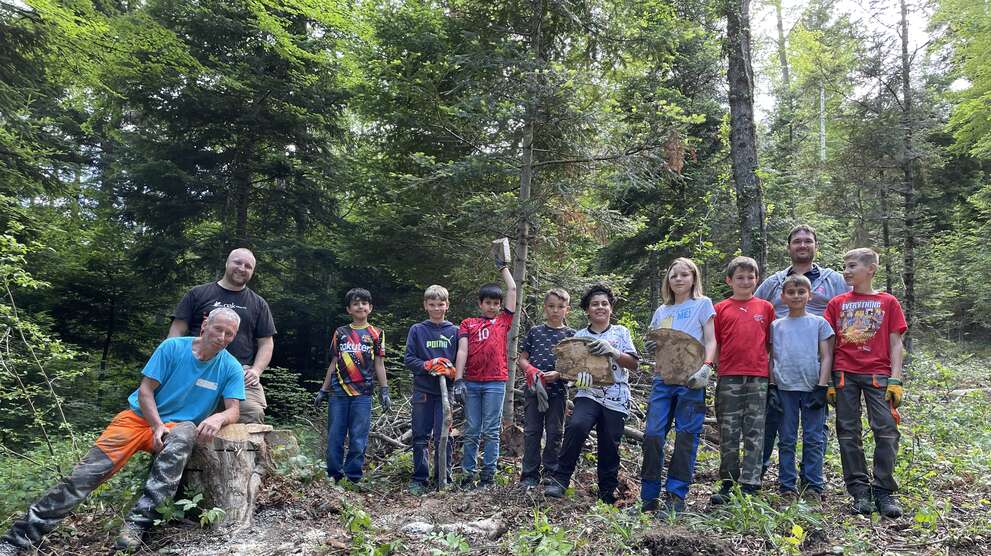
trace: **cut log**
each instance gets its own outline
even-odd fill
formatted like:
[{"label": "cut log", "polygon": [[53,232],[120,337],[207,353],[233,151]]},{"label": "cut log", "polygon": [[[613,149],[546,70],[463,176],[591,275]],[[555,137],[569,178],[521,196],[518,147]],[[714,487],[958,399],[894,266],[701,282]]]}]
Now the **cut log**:
[{"label": "cut log", "polygon": [[197,445],[185,469],[184,480],[189,489],[203,493],[204,499],[201,508],[219,507],[225,511],[224,518],[211,525],[215,527],[221,525],[235,529],[250,526],[254,513],[255,503],[263,477],[273,468],[277,460],[287,459],[298,453],[299,449],[295,438],[290,431],[275,431],[272,426],[257,424],[235,424],[224,426],[211,443]]}]

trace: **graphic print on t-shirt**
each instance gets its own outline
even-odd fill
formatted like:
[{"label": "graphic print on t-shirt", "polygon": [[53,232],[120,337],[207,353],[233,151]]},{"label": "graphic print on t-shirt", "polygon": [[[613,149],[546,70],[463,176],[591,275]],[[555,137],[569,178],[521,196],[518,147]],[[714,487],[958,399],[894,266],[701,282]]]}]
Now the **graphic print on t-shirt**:
[{"label": "graphic print on t-shirt", "polygon": [[859,345],[861,350],[870,351],[868,344],[880,328],[884,318],[884,312],[880,301],[872,300],[868,301],[851,301],[842,304],[839,319],[839,326],[844,341]]},{"label": "graphic print on t-shirt", "polygon": [[374,361],[376,356],[384,356],[384,350],[381,340],[381,331],[373,326],[369,326],[355,329],[349,326],[342,326],[335,333],[334,353],[339,358],[336,371],[337,377],[337,385],[342,392],[350,396],[371,394],[374,369]]}]

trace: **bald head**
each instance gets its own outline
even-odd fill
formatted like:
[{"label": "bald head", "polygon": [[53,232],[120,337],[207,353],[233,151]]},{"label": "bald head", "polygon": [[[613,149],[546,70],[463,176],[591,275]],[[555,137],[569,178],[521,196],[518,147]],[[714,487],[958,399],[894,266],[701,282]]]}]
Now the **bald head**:
[{"label": "bald head", "polygon": [[245,248],[240,248],[232,250],[227,259],[225,267],[225,272],[220,284],[224,288],[229,290],[238,291],[244,288],[250,280],[254,272],[256,261],[252,252]]}]

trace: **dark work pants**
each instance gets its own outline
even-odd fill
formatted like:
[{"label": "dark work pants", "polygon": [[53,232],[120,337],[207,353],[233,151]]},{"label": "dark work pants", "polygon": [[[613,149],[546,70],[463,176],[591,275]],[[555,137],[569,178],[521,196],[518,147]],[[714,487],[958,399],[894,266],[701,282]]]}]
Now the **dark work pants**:
[{"label": "dark work pants", "polygon": [[[872,490],[882,493],[894,493],[898,488],[893,473],[900,435],[891,408],[884,398],[888,377],[883,375],[856,374],[841,372],[833,372],[837,395],[836,402],[836,428],[845,485],[849,493],[855,497],[868,494]],[[875,447],[873,458],[873,482],[868,471],[862,440],[861,396],[866,404],[868,421],[874,437]]]},{"label": "dark work pants", "polygon": [[[28,549],[39,544],[44,536],[51,532],[79,504],[95,489],[115,474],[115,463],[99,448],[94,446],[74,468],[71,475],[45,493],[41,498],[31,505],[24,516],[17,520],[2,539],[17,547]],[[175,425],[165,437],[163,449],[153,459],[152,466],[141,496],[125,518],[126,523],[144,530],[150,529],[158,515],[155,508],[167,499],[174,497],[187,461],[194,447],[197,433],[196,426],[191,422],[183,422]]]},{"label": "dark work pants", "polygon": [[771,459],[774,448],[774,445],[777,440],[780,425],[782,418],[782,412],[767,404],[765,418],[765,429],[763,445],[762,474],[767,470],[771,463]]},{"label": "dark work pants", "polygon": [[593,427],[597,430],[597,474],[600,498],[612,496],[618,484],[618,471],[620,463],[619,446],[625,425],[625,415],[619,412],[607,409],[592,399],[582,397],[574,399],[574,409],[566,427],[557,470],[553,476],[564,488],[568,487],[583,447]]},{"label": "dark work pants", "polygon": [[[412,414],[412,426],[413,460],[414,469],[412,478],[414,482],[426,483],[430,477],[430,467],[428,461],[428,444],[432,444],[434,455],[434,480],[438,479],[438,470],[442,468],[438,451],[438,445],[444,424],[443,406],[440,395],[415,390],[411,398]],[[447,482],[451,483],[451,471],[454,439],[449,437],[447,444],[446,466],[447,472]]]},{"label": "dark work pants", "polygon": [[[542,413],[538,409],[537,396],[528,389],[525,394],[524,407],[524,449],[521,478],[541,479],[541,468],[545,475],[551,476],[558,467],[559,452],[564,431],[564,418],[567,399],[567,392],[548,397],[548,410]],[[541,456],[541,440],[546,434],[542,457]]]}]

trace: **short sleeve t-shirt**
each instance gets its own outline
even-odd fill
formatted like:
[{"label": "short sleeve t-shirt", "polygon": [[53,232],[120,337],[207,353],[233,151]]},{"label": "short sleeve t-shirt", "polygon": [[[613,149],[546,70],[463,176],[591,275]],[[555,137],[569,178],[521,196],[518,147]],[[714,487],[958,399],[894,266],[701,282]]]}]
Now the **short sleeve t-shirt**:
[{"label": "short sleeve t-shirt", "polygon": [[467,360],[464,374],[464,380],[480,382],[508,381],[507,355],[508,335],[513,319],[513,312],[504,307],[497,316],[491,319],[483,317],[471,317],[461,322],[458,332],[458,338],[468,338]]},{"label": "short sleeve t-shirt", "polygon": [[678,330],[691,335],[699,342],[703,342],[703,327],[716,314],[710,298],[704,296],[694,299],[688,299],[680,303],[672,305],[661,305],[654,313],[649,325],[649,329],[665,328]]},{"label": "short sleeve t-shirt", "polygon": [[818,349],[819,343],[833,336],[833,330],[824,318],[811,314],[798,317],[785,316],[772,322],[772,336],[773,370],[775,382],[779,390],[809,392],[814,390],[819,380],[821,355]]},{"label": "short sleeve t-shirt", "polygon": [[836,333],[833,368],[838,371],[862,374],[877,374],[891,376],[890,348],[890,333],[904,334],[907,330],[907,324],[898,299],[888,293],[862,294],[848,292],[832,299],[827,306],[825,317]]},{"label": "short sleeve t-shirt", "polygon": [[[583,389],[578,389],[575,397],[589,398],[608,409],[629,415],[630,405],[629,371],[623,367],[614,359],[610,358],[611,369],[613,374],[614,384],[604,388],[599,386]],[[595,339],[604,339],[617,349],[634,357],[639,358],[628,329],[621,325],[611,325],[600,333],[593,332],[587,327],[576,332],[575,337],[587,337]]]},{"label": "short sleeve t-shirt", "polygon": [[[198,424],[213,412],[221,398],[244,400],[244,376],[241,364],[226,350],[222,350],[209,360],[201,361],[192,353],[193,337],[177,337],[167,339],[158,346],[142,371],[142,375],[158,382],[154,395],[159,416],[164,423],[190,421]],[[139,388],[129,396],[128,401],[131,409],[143,417],[138,399]]]},{"label": "short sleeve t-shirt", "polygon": [[[530,329],[526,335],[522,347],[522,351],[527,353],[530,363],[542,371],[549,372],[555,370],[555,355],[553,349],[561,340],[574,336],[577,332],[569,327],[553,328],[545,324],[541,324]],[[563,379],[547,383],[546,388],[548,396],[562,395],[566,392]]]},{"label": "short sleeve t-shirt", "polygon": [[745,301],[729,298],[722,301],[715,306],[716,315],[714,320],[716,337],[719,348],[717,372],[719,376],[751,376],[768,377],[768,344],[770,340],[770,328],[775,316],[773,305],[762,299],[754,297]]},{"label": "short sleeve t-shirt", "polygon": [[247,287],[239,291],[228,290],[213,282],[194,287],[181,299],[174,311],[173,317],[184,321],[188,324],[190,336],[198,336],[202,323],[212,310],[219,308],[228,308],[234,310],[241,318],[237,334],[227,349],[242,364],[253,364],[256,351],[256,339],[273,336],[277,333],[267,301]]},{"label": "short sleeve t-shirt", "polygon": [[376,357],[385,357],[384,332],[373,326],[355,327],[351,325],[340,326],[335,332],[331,349],[332,355],[337,358],[335,378],[330,385],[335,393],[351,396],[370,395],[374,387]]}]

